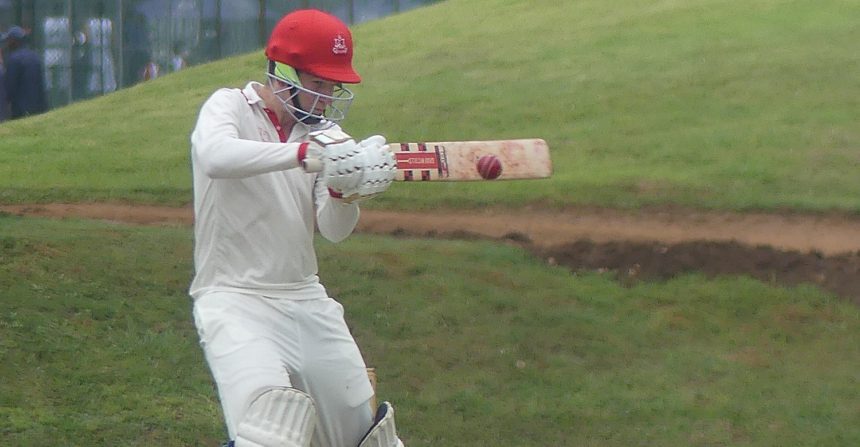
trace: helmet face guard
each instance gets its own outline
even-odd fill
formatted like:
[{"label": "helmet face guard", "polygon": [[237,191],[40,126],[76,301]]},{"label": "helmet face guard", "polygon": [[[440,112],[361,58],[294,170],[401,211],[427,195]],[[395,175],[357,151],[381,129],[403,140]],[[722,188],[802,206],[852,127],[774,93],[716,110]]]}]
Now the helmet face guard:
[{"label": "helmet face guard", "polygon": [[[331,95],[320,93],[302,86],[298,73],[294,68],[288,65],[270,60],[267,74],[268,84],[277,98],[283,105],[285,109],[296,121],[309,125],[315,125],[325,120],[337,123],[345,118],[354,97],[352,91],[345,87],[341,83],[337,83]],[[301,104],[299,96],[302,92],[312,99],[309,104]],[[315,112],[324,104],[323,112]]]}]

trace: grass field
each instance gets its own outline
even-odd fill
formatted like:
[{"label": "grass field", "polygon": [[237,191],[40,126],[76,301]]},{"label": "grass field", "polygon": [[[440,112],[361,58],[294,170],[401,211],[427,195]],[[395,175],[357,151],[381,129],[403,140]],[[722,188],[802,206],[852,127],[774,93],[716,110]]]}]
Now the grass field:
[{"label": "grass field", "polygon": [[[688,275],[669,282],[626,288],[599,274],[573,277],[561,268],[550,268],[516,248],[484,242],[430,241],[357,236],[339,245],[319,243],[324,283],[347,307],[348,319],[369,363],[379,367],[381,397],[397,403],[401,433],[409,446],[470,445],[494,446],[663,445],[853,445],[860,437],[856,359],[860,358],[860,314],[857,307],[809,288],[781,289],[743,278],[710,280]],[[0,216],[0,286],[7,292],[0,313],[0,436],[7,445],[215,446],[223,436],[219,406],[196,340],[185,290],[189,278],[191,241],[186,228],[143,228],[78,221],[56,221]]]},{"label": "grass field", "polygon": [[[357,26],[357,66],[365,79],[346,127],[356,135],[384,132],[391,140],[545,137],[552,148],[557,171],[551,181],[396,186],[367,206],[380,208],[617,206],[621,207],[674,206],[728,210],[786,210],[803,213],[860,211],[860,138],[855,117],[860,96],[857,16],[853,2],[740,0],[584,1],[449,0],[438,5]],[[625,287],[604,274],[570,274],[513,246],[479,241],[439,241],[355,235],[339,245],[319,241],[321,279],[345,306],[349,323],[369,362],[380,370],[380,396],[397,404],[399,427],[407,446],[716,446],[840,446],[860,444],[860,308],[812,287],[784,288],[742,277],[707,278],[695,275]],[[186,292],[192,273],[189,227],[139,227],[78,220],[48,220],[0,215],[0,442],[6,445],[214,446],[225,437],[218,401],[197,342]],[[191,199],[188,136],[201,102],[219,85],[240,86],[245,79],[261,79],[262,55],[255,53],[193,68],[110,95],[0,126],[0,203],[111,201],[184,205]]]}]

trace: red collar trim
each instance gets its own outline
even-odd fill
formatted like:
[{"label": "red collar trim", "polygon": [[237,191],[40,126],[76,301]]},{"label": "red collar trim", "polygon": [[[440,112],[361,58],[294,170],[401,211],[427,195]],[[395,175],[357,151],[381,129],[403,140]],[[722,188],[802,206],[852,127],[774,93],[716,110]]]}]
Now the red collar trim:
[{"label": "red collar trim", "polygon": [[[267,115],[271,122],[275,128],[279,136],[280,142],[285,143],[287,142],[287,136],[283,129],[283,127],[278,119],[276,113],[267,107],[262,107],[263,110]],[[247,102],[248,102],[249,106],[254,107],[250,100],[247,96],[243,90],[241,94],[245,97]]]},{"label": "red collar trim", "polygon": [[280,138],[280,142],[285,143],[287,142],[287,136],[284,131],[283,127],[279,121],[277,116],[275,112],[270,109],[266,107],[263,107],[264,112],[266,113],[276,130]]}]

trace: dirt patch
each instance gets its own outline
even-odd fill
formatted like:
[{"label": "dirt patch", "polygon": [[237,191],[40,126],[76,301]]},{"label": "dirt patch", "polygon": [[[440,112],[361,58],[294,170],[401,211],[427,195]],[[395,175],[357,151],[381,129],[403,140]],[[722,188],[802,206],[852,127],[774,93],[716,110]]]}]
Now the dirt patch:
[{"label": "dirt patch", "polygon": [[[860,304],[860,216],[774,214],[754,213],[748,214],[714,213],[684,210],[638,211],[626,212],[602,209],[575,209],[563,211],[531,210],[516,211],[500,210],[468,211],[436,210],[425,212],[383,211],[364,209],[358,228],[359,232],[409,237],[488,238],[521,245],[548,262],[568,267],[573,271],[610,271],[623,282],[651,279],[668,279],[681,273],[698,272],[708,275],[746,275],[775,284],[792,285],[809,282]],[[147,225],[192,225],[192,209],[118,204],[44,204],[40,205],[0,205],[0,212],[21,215],[60,218],[86,218]]]},{"label": "dirt patch", "polygon": [[599,243],[586,240],[535,250],[536,254],[546,259],[548,263],[567,266],[575,271],[587,271],[610,272],[623,284],[633,284],[642,280],[667,280],[679,274],[697,272],[711,277],[731,275],[746,275],[768,283],[783,285],[813,284],[860,305],[860,252],[826,256],[819,252],[802,253],[797,251],[785,251],[766,246],[753,247],[734,242],[712,241],[695,241],[670,244],[656,242],[646,243],[623,241]]}]

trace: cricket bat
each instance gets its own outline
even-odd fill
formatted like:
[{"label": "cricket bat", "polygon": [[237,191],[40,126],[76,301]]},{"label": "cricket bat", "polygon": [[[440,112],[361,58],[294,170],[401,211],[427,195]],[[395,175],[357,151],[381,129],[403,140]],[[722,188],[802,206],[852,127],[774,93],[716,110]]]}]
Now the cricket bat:
[{"label": "cricket bat", "polygon": [[395,181],[469,181],[492,180],[537,179],[551,177],[552,165],[548,147],[544,139],[528,139],[448,142],[404,143],[392,143],[387,147],[394,153],[398,172]]}]

